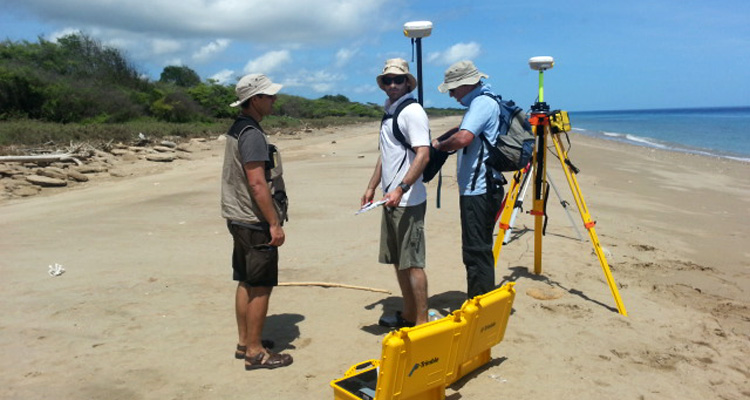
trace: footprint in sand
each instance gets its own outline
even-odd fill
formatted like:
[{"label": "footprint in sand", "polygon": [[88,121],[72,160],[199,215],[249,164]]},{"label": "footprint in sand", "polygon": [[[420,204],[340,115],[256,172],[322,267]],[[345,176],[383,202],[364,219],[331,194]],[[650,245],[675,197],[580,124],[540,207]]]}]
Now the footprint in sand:
[{"label": "footprint in sand", "polygon": [[534,287],[527,289],[526,294],[531,297],[538,300],[551,300],[558,299],[564,296],[565,292],[558,288],[550,287],[547,286],[543,287]]}]

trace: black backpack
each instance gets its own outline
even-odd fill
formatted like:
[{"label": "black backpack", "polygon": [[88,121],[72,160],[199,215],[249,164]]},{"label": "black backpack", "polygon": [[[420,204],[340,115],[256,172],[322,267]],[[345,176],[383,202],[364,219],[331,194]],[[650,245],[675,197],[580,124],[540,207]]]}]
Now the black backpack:
[{"label": "black backpack", "polygon": [[[438,150],[431,146],[430,145],[429,152],[430,150],[429,161],[423,172],[423,182],[428,182],[437,175],[443,165],[451,153]],[[412,97],[403,101],[396,109],[393,114],[389,114],[385,113],[381,122],[391,117],[393,118],[392,127],[392,131],[395,138],[404,148],[414,152],[414,149],[407,143],[405,138],[398,125],[397,120],[402,110],[407,106],[418,101]]]},{"label": "black backpack", "polygon": [[485,163],[494,170],[501,172],[517,171],[525,167],[531,161],[535,145],[535,138],[525,112],[512,101],[505,101],[499,96],[489,93],[482,93],[496,100],[500,108],[498,129],[499,133],[494,144],[490,143],[485,135],[480,135],[490,154]]}]

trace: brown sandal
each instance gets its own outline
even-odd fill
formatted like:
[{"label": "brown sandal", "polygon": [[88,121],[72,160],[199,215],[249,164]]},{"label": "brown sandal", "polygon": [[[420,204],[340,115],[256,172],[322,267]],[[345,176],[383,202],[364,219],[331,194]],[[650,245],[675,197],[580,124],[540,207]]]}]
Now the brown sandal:
[{"label": "brown sandal", "polygon": [[245,356],[245,369],[249,371],[255,369],[271,369],[288,366],[293,363],[292,355],[286,354],[275,353],[268,351],[268,353],[258,353],[257,355],[249,357]]},{"label": "brown sandal", "polygon": [[[244,359],[246,355],[247,350],[247,346],[244,346],[237,344],[236,348],[235,355],[234,355],[236,359]],[[275,343],[273,340],[267,339],[263,339],[261,342],[262,346],[267,349],[272,349],[275,347]]]}]

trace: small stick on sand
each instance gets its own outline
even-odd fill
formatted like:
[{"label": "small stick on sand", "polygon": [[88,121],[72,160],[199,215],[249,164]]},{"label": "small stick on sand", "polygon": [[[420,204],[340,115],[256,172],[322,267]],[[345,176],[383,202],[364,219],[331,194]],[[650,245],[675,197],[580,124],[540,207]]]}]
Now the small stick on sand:
[{"label": "small stick on sand", "polygon": [[350,285],[337,283],[317,282],[283,282],[278,284],[278,286],[310,286],[333,287],[343,288],[367,291],[391,294],[391,292],[387,290],[367,287]]}]

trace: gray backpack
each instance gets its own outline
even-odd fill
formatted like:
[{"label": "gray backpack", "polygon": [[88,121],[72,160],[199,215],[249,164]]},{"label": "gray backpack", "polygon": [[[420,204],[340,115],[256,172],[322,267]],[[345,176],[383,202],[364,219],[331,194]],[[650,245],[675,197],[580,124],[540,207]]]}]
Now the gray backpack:
[{"label": "gray backpack", "polygon": [[488,93],[482,93],[497,101],[500,107],[498,135],[495,143],[491,143],[484,135],[480,135],[488,151],[489,155],[486,161],[486,165],[499,172],[508,172],[523,169],[531,160],[535,145],[535,138],[525,112],[512,101],[505,101],[499,96]]}]

